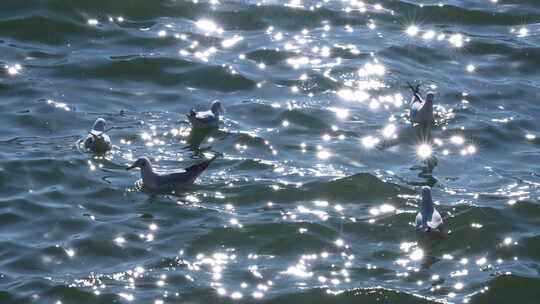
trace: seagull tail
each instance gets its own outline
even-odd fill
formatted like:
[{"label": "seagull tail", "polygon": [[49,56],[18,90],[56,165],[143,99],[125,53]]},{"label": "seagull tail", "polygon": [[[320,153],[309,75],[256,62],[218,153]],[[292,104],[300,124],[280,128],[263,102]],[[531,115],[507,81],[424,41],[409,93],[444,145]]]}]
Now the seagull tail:
[{"label": "seagull tail", "polygon": [[422,101],[422,99],[420,93],[420,84],[418,84],[415,86],[414,86],[409,82],[407,82],[408,87],[410,88],[413,93],[415,100]]},{"label": "seagull tail", "polygon": [[415,86],[414,86],[409,82],[407,82],[408,87],[411,89],[414,94],[419,94],[420,92],[420,84],[418,84]]},{"label": "seagull tail", "polygon": [[204,171],[210,164],[213,161],[218,157],[218,154],[214,154],[213,158],[207,159],[184,169],[187,171],[190,172],[196,172],[200,173]]}]

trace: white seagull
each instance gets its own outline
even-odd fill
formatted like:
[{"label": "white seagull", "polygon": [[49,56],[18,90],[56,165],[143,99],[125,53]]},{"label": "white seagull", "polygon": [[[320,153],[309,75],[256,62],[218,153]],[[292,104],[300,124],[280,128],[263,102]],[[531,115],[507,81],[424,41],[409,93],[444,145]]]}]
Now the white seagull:
[{"label": "white seagull", "polygon": [[219,126],[220,116],[224,114],[224,109],[220,101],[216,100],[211,103],[210,111],[196,112],[192,109],[187,115],[188,119],[194,128],[216,128]]},{"label": "white seagull", "polygon": [[429,123],[434,123],[433,107],[433,103],[435,94],[432,92],[428,92],[425,100],[421,97],[419,88],[420,84],[415,87],[409,84],[409,86],[413,92],[413,96],[410,104],[411,114],[411,122],[420,124]]},{"label": "white seagull", "polygon": [[98,153],[104,153],[112,148],[110,137],[106,134],[105,125],[106,121],[102,118],[97,118],[91,130],[87,136],[84,142],[84,146],[87,150]]},{"label": "white seagull", "polygon": [[423,187],[422,192],[422,201],[420,211],[416,217],[416,230],[427,232],[432,231],[439,231],[438,228],[443,222],[442,218],[439,213],[435,208],[433,202],[431,193],[431,189],[428,187]]},{"label": "white seagull", "polygon": [[182,170],[178,170],[162,173],[154,172],[150,160],[146,157],[142,157],[138,159],[130,166],[126,169],[129,170],[135,168],[140,168],[144,187],[150,190],[167,192],[180,190],[185,186],[193,184],[196,179],[209,165],[213,160],[217,158],[217,153],[211,158],[188,167]]}]

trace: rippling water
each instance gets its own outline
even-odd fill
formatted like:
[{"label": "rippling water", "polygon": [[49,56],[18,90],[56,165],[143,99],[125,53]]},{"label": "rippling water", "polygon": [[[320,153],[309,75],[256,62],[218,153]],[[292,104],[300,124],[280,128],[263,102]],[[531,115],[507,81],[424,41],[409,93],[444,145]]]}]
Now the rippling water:
[{"label": "rippling water", "polygon": [[[165,1],[131,0],[120,1],[2,0],[0,4],[0,88],[2,120],[0,155],[0,302],[5,303],[314,303],[537,303],[540,296],[540,154],[539,91],[540,4],[536,1],[494,0],[417,0]],[[149,156],[160,170],[183,168],[214,152],[223,153],[195,184],[182,193],[157,195],[137,190],[138,173],[124,170],[138,156]],[[433,132],[433,147],[423,142],[409,122],[407,104],[411,95],[406,82],[415,82],[436,92],[437,125]],[[442,239],[413,232],[421,185],[431,185],[448,235]],[[192,132],[183,115],[193,108],[205,110],[214,98],[222,101],[227,111],[220,130],[206,134]],[[98,116],[107,119],[115,149],[101,157],[83,152],[76,146]],[[432,175],[422,173],[423,158],[433,152],[439,161]]]}]

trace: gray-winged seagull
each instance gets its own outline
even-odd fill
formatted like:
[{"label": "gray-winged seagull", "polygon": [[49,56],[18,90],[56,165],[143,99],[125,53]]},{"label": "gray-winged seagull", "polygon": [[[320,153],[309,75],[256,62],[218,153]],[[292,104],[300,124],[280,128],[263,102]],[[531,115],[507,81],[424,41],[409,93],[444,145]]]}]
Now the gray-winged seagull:
[{"label": "gray-winged seagull", "polygon": [[180,190],[185,186],[193,184],[196,179],[209,165],[212,161],[216,159],[217,155],[216,153],[212,158],[205,160],[181,170],[177,170],[163,173],[154,172],[150,160],[146,157],[142,157],[138,159],[130,166],[126,169],[129,170],[135,168],[140,168],[144,187],[150,190],[157,191],[171,191]]},{"label": "gray-winged seagull", "polygon": [[415,87],[409,84],[409,86],[413,92],[413,96],[410,104],[411,114],[411,121],[414,123],[422,124],[434,122],[433,107],[434,96],[435,96],[433,92],[428,92],[425,101],[420,94],[419,85]]},{"label": "gray-winged seagull", "polygon": [[97,118],[91,130],[84,141],[84,145],[85,149],[98,153],[103,153],[111,149],[112,147],[111,141],[109,136],[105,132],[105,120],[102,118]]},{"label": "gray-winged seagull", "polygon": [[422,201],[421,205],[420,210],[416,217],[416,229],[420,231],[426,231],[424,232],[434,231],[438,231],[438,226],[442,225],[443,221],[439,213],[435,208],[433,202],[431,193],[431,189],[428,187],[423,187],[422,192]]},{"label": "gray-winged seagull", "polygon": [[224,114],[224,109],[220,101],[216,100],[211,103],[210,111],[196,112],[192,109],[187,115],[188,119],[194,128],[216,128],[219,126],[220,116]]}]

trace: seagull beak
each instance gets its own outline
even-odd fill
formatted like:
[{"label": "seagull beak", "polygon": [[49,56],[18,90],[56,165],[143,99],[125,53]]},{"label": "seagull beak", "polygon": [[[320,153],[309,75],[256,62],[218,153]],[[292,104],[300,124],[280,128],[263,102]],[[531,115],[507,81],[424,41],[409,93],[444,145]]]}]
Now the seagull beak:
[{"label": "seagull beak", "polygon": [[136,166],[134,165],[132,165],[128,167],[127,166],[126,170],[130,170],[134,168],[136,168]]}]

